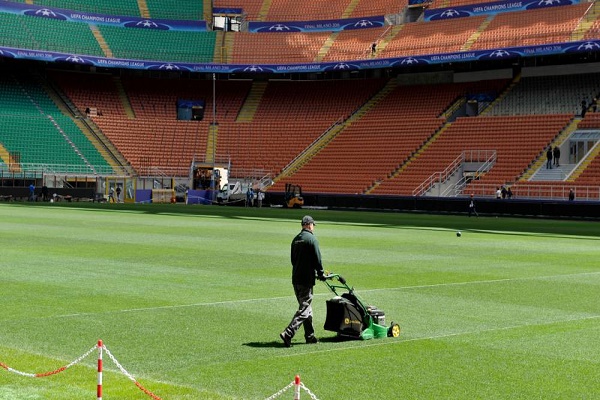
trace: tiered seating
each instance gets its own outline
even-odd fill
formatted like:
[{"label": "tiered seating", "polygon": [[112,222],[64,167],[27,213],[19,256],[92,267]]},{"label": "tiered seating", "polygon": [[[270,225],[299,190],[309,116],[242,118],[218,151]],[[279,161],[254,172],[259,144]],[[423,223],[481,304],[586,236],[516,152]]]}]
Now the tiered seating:
[{"label": "tiered seating", "polygon": [[125,58],[141,60],[155,60],[179,62],[213,62],[216,32],[189,32],[134,29],[125,29],[118,27],[103,25],[98,27],[116,58]]},{"label": "tiered seating", "polygon": [[285,182],[293,182],[302,185],[305,191],[325,193],[363,193],[377,181],[382,181],[407,160],[445,121],[437,117],[470,87],[470,84],[441,84],[433,86],[398,87],[365,115],[342,132],[325,148],[321,151],[294,175],[279,182],[273,189],[282,188]]},{"label": "tiered seating", "polygon": [[137,0],[96,0],[92,1],[78,0],[36,0],[33,2],[37,5],[70,10],[104,14],[112,15],[131,16],[135,16],[140,17],[140,12],[138,6]]},{"label": "tiered seating", "polygon": [[480,4],[490,2],[492,1],[480,0],[451,0],[453,1],[445,0],[432,0],[429,6],[430,9],[444,8],[453,7],[458,7],[466,5]]},{"label": "tiered seating", "polygon": [[579,114],[581,109],[581,101],[585,100],[589,103],[593,97],[600,93],[600,74],[589,74],[583,74],[543,77],[530,77],[522,78],[518,84],[496,105],[491,109],[488,115],[516,115],[539,114]]},{"label": "tiered seating", "polygon": [[588,2],[580,4],[517,12],[498,14],[484,31],[471,48],[472,50],[522,46],[566,42],[570,41],[571,34],[589,6]]},{"label": "tiered seating", "polygon": [[580,129],[595,128],[600,128],[600,112],[595,112],[589,111],[591,112],[586,113],[585,118],[578,124],[578,128]]},{"label": "tiered seating", "polygon": [[339,61],[363,59],[367,59],[371,57],[371,44],[380,38],[380,36],[386,32],[387,27],[350,30],[340,32],[338,36],[322,61]]},{"label": "tiered seating", "polygon": [[360,0],[360,1],[353,11],[350,17],[357,18],[368,16],[377,16],[391,14],[397,14],[403,11],[408,4],[408,0],[395,1],[385,0]]},{"label": "tiered seating", "polygon": [[314,61],[319,51],[331,33],[325,32],[305,33],[301,32],[289,33],[258,33],[238,32],[235,37],[232,64],[256,64],[309,63]]},{"label": "tiered seating", "polygon": [[351,0],[308,1],[299,3],[295,0],[272,0],[266,20],[275,21],[302,21],[325,20],[333,20],[342,18],[344,12]]},{"label": "tiered seating", "polygon": [[21,164],[42,164],[51,165],[51,170],[58,172],[68,172],[74,169],[92,172],[88,166],[107,168],[108,164],[84,135],[76,126],[71,119],[61,114],[57,107],[44,92],[42,88],[26,78],[20,78],[20,82],[11,77],[5,76],[0,78],[0,85],[3,89],[0,93],[0,124],[4,127],[0,131],[0,141],[9,152],[19,154],[19,160]]},{"label": "tiered seating", "polygon": [[409,164],[397,177],[384,182],[373,192],[377,194],[412,195],[414,190],[432,174],[443,170],[465,150],[497,150],[497,161],[492,169],[479,180],[472,184],[464,190],[481,195],[493,195],[496,187],[515,180],[540,153],[569,121],[570,116],[560,115],[509,117],[493,117],[459,118],[426,148],[428,149]]},{"label": "tiered seating", "polygon": [[242,9],[245,16],[248,21],[255,21],[259,20],[259,15],[261,8],[263,4],[263,0],[214,0],[213,4],[215,8],[233,8]]},{"label": "tiered seating", "polygon": [[[596,18],[594,22],[587,32],[585,33],[584,38],[587,40],[593,39],[597,39],[600,35],[600,20],[596,15]],[[594,16],[593,11],[589,11],[590,14]]]},{"label": "tiered seating", "polygon": [[592,186],[598,188],[600,185],[600,157],[596,156],[590,163],[586,168],[577,178],[573,183],[568,183],[568,185],[587,186]]},{"label": "tiered seating", "polygon": [[102,50],[92,33],[87,23],[72,23],[49,19],[4,13],[0,13],[0,45],[9,47],[70,53],[77,54],[103,56]]},{"label": "tiered seating", "polygon": [[[111,75],[93,74],[68,74],[54,73],[53,77],[81,111],[92,105],[102,111],[102,116],[92,117],[103,132],[116,146],[138,172],[146,173],[148,167],[158,167],[175,174],[187,175],[192,161],[205,159],[209,125],[212,121],[212,81],[188,80],[138,79],[124,79],[123,84],[135,114],[136,119],[128,119]],[[250,82],[217,81],[216,86],[216,119],[219,124],[234,120],[249,88]],[[177,121],[176,99],[202,99],[206,101],[205,116],[202,121]]]},{"label": "tiered seating", "polygon": [[[157,79],[127,78],[122,82],[136,115],[137,119],[156,119],[175,120],[177,116],[176,103],[178,99],[194,100],[201,99],[206,101],[204,119],[206,123],[212,122],[213,80],[197,80],[177,79],[171,80]],[[217,80],[215,84],[214,96],[216,101],[216,122],[220,123],[230,121],[234,122],[252,83],[248,81],[227,81]]]},{"label": "tiered seating", "polygon": [[[336,0],[332,2],[317,1],[298,3],[291,0],[274,0],[270,6],[267,15],[262,18],[259,14],[264,1],[262,0],[214,0],[214,7],[225,8],[242,8],[248,21],[255,21],[259,20],[272,21],[303,21],[337,19],[344,17],[344,13],[352,2],[349,0]],[[400,2],[388,0],[360,0],[351,13],[350,18],[354,18],[384,15],[398,13],[402,11],[407,4],[407,0],[401,0]]]},{"label": "tiered seating", "polygon": [[484,20],[486,16],[476,16],[474,17],[426,22],[421,22],[406,24],[381,52],[377,57],[384,58],[454,52],[459,51]]},{"label": "tiered seating", "polygon": [[204,4],[203,0],[191,1],[169,0],[146,0],[150,17],[156,19],[188,20],[205,20],[203,13],[204,11],[203,3]]},{"label": "tiered seating", "polygon": [[[252,124],[232,123],[219,124],[219,135],[217,153],[218,157],[231,157],[234,175],[243,170],[264,169],[276,174],[333,124],[342,118],[346,118],[383,86],[385,80],[358,80],[352,81],[313,81],[295,82],[275,81],[269,82]],[[324,171],[321,179],[329,172]]]}]

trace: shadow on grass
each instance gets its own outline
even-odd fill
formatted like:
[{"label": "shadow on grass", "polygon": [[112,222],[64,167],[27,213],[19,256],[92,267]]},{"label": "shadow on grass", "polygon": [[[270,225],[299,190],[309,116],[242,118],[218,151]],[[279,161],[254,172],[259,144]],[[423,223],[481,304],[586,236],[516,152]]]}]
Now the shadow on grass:
[{"label": "shadow on grass", "polygon": [[[281,340],[275,340],[267,342],[253,342],[243,343],[244,346],[255,348],[284,348],[285,346]],[[319,343],[339,343],[351,341],[355,341],[358,339],[347,338],[335,336],[331,336],[329,337],[319,338]],[[315,344],[306,344],[303,339],[292,342],[292,346],[315,346]]]}]

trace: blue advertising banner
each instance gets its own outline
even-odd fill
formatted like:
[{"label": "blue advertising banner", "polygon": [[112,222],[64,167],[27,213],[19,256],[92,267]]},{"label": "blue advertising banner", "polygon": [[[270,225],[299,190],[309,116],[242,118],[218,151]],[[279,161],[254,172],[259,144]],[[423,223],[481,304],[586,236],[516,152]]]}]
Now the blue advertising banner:
[{"label": "blue advertising banner", "polygon": [[600,52],[600,40],[589,40],[563,43],[460,52],[381,59],[358,60],[354,61],[329,63],[285,64],[276,65],[268,64],[247,65],[225,64],[210,64],[176,63],[108,58],[4,47],[0,47],[0,57],[37,60],[48,62],[63,62],[107,68],[121,68],[147,70],[183,71],[206,73],[304,73],[332,71],[348,71],[426,65],[484,60],[501,60],[548,55],[594,52]]},{"label": "blue advertising banner", "polygon": [[385,25],[384,15],[366,18],[357,18],[338,20],[304,21],[272,22],[249,22],[248,28],[250,32],[297,32],[336,31],[380,27]]},{"label": "blue advertising banner", "polygon": [[50,8],[22,3],[16,3],[3,0],[0,0],[0,12],[66,21],[102,25],[109,25],[127,28],[154,29],[161,30],[183,31],[192,32],[207,31],[207,26],[206,21],[178,20],[150,19],[146,19],[129,16],[120,16],[81,12],[55,8]]},{"label": "blue advertising banner", "polygon": [[217,7],[213,7],[213,14],[237,15],[239,15],[243,14],[243,9],[241,8],[233,8]]},{"label": "blue advertising banner", "polygon": [[424,20],[429,21],[455,18],[468,17],[478,15],[484,15],[527,10],[568,5],[579,4],[581,0],[525,0],[523,1],[500,1],[480,4],[476,4],[447,8],[432,9],[424,11]]}]

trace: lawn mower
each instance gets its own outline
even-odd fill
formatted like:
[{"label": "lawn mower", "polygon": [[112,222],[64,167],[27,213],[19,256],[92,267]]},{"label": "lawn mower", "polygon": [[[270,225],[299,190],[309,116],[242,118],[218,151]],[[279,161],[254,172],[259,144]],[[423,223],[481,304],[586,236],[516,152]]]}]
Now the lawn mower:
[{"label": "lawn mower", "polygon": [[[392,322],[388,328],[385,324],[385,313],[374,306],[366,306],[364,302],[354,293],[354,288],[350,287],[342,276],[335,274],[326,274],[324,282],[326,285],[336,296],[331,299],[326,301],[327,311],[324,329],[330,331],[337,332],[338,336],[348,338],[361,339],[365,340],[374,338],[393,337],[398,337],[400,334],[400,326]],[[339,295],[338,291],[343,292]]]}]

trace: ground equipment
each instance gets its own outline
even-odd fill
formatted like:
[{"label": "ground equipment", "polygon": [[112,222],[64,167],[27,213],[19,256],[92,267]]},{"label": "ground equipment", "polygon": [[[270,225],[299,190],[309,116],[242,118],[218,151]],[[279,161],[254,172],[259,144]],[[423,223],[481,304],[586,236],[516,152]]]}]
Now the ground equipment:
[{"label": "ground equipment", "polygon": [[289,208],[301,208],[304,204],[304,200],[302,194],[302,190],[301,186],[292,184],[290,183],[286,183],[285,190],[284,207]]},{"label": "ground equipment", "polygon": [[326,321],[324,327],[325,330],[337,332],[338,336],[365,340],[374,338],[393,337],[398,337],[400,334],[400,326],[393,322],[388,326],[385,325],[385,313],[374,306],[367,306],[354,292],[354,288],[349,286],[344,278],[337,274],[326,274],[324,282],[326,285],[336,296],[331,299],[326,301],[327,310]]}]

